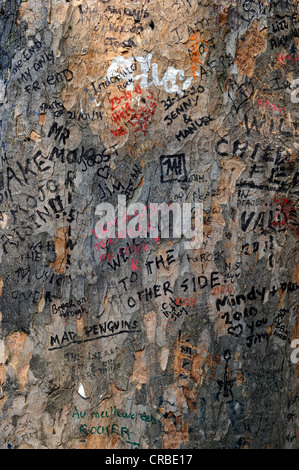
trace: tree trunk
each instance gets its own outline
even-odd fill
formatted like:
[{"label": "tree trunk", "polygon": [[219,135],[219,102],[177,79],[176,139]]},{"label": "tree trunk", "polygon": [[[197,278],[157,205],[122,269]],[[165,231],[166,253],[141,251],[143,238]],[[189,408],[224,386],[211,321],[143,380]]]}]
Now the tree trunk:
[{"label": "tree trunk", "polygon": [[296,0],[209,0],[153,0],[118,2],[111,0],[1,0],[0,157],[0,310],[1,316],[0,371],[0,448],[85,449],[239,449],[298,448],[298,355],[299,335],[298,308],[298,260],[295,253],[298,236],[298,8]]}]

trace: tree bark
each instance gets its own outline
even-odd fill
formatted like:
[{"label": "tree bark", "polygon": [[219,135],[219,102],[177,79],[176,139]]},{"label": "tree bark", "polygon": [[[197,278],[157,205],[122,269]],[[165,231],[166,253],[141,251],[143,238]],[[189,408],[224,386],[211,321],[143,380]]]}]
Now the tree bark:
[{"label": "tree bark", "polygon": [[[298,284],[298,119],[298,2],[289,0],[213,0],[154,0],[119,2],[112,0],[1,0],[0,87],[0,263],[0,385],[0,448],[85,449],[239,449],[298,448],[298,363],[299,359]],[[190,245],[188,207],[193,210],[191,229],[202,230],[202,242]],[[161,226],[170,228],[169,234],[154,231],[155,202],[161,205]],[[124,200],[129,213],[126,218],[121,211]],[[202,208],[201,226],[195,214]],[[104,209],[110,222],[104,226]]]}]

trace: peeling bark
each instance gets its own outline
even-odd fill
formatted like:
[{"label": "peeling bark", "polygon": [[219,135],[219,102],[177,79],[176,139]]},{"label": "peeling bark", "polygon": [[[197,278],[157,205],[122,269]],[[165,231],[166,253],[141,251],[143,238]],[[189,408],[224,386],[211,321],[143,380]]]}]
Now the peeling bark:
[{"label": "peeling bark", "polygon": [[[215,449],[298,448],[298,338],[298,263],[296,247],[298,236],[298,7],[296,0],[249,1],[149,0],[142,2],[39,0],[0,0],[0,155],[0,328],[0,448],[85,449]],[[162,215],[167,218],[168,204],[203,203],[203,241],[200,247],[186,249],[187,227],[180,238],[153,235],[153,224],[146,218],[153,203],[163,204]],[[116,212],[109,222],[116,234],[101,239],[101,203],[110,203]],[[120,213],[120,195],[128,204],[143,203],[145,212],[128,214],[125,234]]]}]

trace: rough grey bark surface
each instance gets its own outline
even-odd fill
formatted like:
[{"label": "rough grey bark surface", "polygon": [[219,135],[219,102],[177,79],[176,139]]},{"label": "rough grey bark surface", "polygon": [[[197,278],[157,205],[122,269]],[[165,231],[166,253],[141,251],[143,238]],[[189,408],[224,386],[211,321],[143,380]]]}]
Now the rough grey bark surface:
[{"label": "rough grey bark surface", "polygon": [[[0,0],[1,49],[0,110],[1,163],[0,178],[0,299],[1,321],[0,362],[0,448],[21,448],[236,449],[298,448],[298,363],[293,341],[299,338],[298,319],[298,140],[299,132],[296,81],[298,74],[298,2],[289,0],[249,1],[152,0],[120,2],[113,0],[26,0]],[[143,237],[100,240],[95,228],[99,218],[96,207],[106,201],[117,207],[120,194],[130,203],[203,203],[204,224],[202,248],[186,250],[184,237],[172,239]]]}]

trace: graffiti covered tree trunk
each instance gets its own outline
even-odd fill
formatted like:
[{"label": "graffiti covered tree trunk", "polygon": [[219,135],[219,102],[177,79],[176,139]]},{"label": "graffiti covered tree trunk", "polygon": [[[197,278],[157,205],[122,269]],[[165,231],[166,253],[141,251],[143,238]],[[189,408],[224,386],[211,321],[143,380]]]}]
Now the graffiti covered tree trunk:
[{"label": "graffiti covered tree trunk", "polygon": [[[298,3],[294,0],[176,0],[153,0],[118,2],[111,0],[0,0],[1,30],[0,128],[1,144],[0,193],[0,305],[1,315],[0,370],[1,448],[106,448],[110,449],[275,448],[298,448],[298,342],[298,261],[295,254],[298,234]],[[203,239],[200,247],[187,248],[186,220],[173,219],[182,236],[151,234],[150,209],[157,202],[166,218],[171,202],[183,210],[184,204],[203,204]],[[111,203],[112,218],[100,231],[103,203]],[[121,219],[119,201],[125,201],[129,214]],[[131,205],[142,202],[144,212]]]}]

